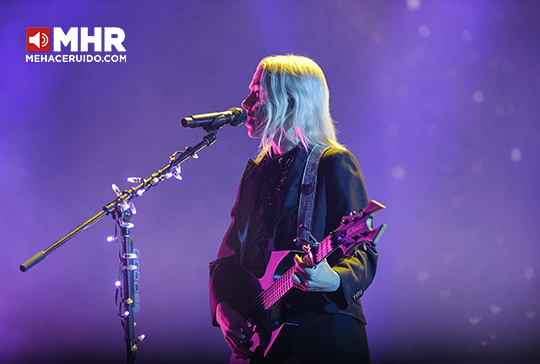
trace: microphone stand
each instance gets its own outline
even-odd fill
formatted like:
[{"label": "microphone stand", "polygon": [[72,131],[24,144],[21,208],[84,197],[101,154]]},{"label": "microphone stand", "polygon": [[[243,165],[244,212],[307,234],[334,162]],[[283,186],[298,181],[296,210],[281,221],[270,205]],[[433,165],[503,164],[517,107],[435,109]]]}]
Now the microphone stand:
[{"label": "microphone stand", "polygon": [[[120,209],[115,212],[118,225],[121,229],[122,241],[121,249],[119,246],[120,270],[119,285],[117,288],[116,301],[121,295],[121,303],[116,302],[117,309],[117,313],[121,320],[125,335],[127,363],[134,364],[138,348],[137,346],[145,337],[144,333],[135,338],[135,327],[134,312],[138,312],[140,307],[139,304],[138,283],[135,287],[135,282],[140,275],[137,271],[139,264],[138,260],[134,260],[139,257],[139,251],[133,249],[133,241],[131,238],[129,229],[134,226],[131,220],[135,211],[133,205],[125,210]],[[136,278],[135,273],[138,274]]]},{"label": "microphone stand", "polygon": [[177,151],[169,157],[170,163],[156,172],[136,186],[119,194],[117,199],[104,206],[101,211],[44,250],[38,253],[20,265],[20,271],[25,272],[43,260],[46,256],[54,251],[71,239],[94,224],[106,215],[110,215],[116,220],[122,231],[122,252],[119,251],[123,272],[122,285],[122,303],[124,307],[124,312],[119,314],[124,327],[127,353],[127,363],[134,363],[137,352],[137,344],[144,339],[144,334],[135,339],[135,324],[133,312],[138,311],[138,307],[134,310],[139,295],[135,293],[134,272],[138,267],[138,261],[134,260],[138,257],[138,250],[134,254],[133,245],[129,229],[134,226],[131,222],[134,209],[132,202],[136,197],[140,196],[151,188],[158,185],[162,181],[171,177],[181,178],[179,174],[179,165],[190,157],[198,158],[196,153],[205,147],[216,142],[218,130],[227,123],[225,117],[216,117],[212,123],[202,128],[208,132],[201,142],[192,147],[187,147],[183,152]]}]

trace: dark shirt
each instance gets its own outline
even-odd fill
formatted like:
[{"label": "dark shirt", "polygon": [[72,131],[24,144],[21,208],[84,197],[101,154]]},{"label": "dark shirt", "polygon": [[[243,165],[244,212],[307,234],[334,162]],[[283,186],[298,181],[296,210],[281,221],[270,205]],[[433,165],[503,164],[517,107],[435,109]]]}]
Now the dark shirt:
[{"label": "dark shirt", "polygon": [[264,167],[258,182],[259,186],[257,189],[259,192],[255,197],[252,217],[260,219],[255,223],[256,229],[254,243],[246,247],[246,256],[250,258],[243,261],[243,265],[258,278],[262,277],[265,271],[270,252],[274,250],[273,238],[275,225],[280,207],[278,197],[284,182],[295,158],[298,147],[283,155],[273,156],[265,156],[261,162]]}]

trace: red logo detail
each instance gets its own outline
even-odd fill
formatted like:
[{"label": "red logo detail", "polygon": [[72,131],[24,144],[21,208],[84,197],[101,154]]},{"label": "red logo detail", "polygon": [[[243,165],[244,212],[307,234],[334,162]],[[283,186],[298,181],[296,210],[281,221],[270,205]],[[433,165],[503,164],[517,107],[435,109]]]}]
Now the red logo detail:
[{"label": "red logo detail", "polygon": [[34,52],[43,52],[50,51],[51,35],[50,28],[27,28],[26,33],[26,47],[27,51]]}]

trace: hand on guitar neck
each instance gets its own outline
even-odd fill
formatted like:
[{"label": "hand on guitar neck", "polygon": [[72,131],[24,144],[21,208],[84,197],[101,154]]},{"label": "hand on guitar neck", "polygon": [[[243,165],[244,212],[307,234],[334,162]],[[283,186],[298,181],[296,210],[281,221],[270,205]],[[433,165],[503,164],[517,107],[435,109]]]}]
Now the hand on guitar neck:
[{"label": "hand on guitar neck", "polygon": [[341,279],[338,273],[333,270],[327,262],[326,258],[324,259],[314,266],[314,259],[309,245],[305,245],[302,249],[307,253],[303,258],[296,254],[294,258],[295,265],[294,270],[293,281],[294,287],[306,292],[333,292],[337,290],[341,283]]}]

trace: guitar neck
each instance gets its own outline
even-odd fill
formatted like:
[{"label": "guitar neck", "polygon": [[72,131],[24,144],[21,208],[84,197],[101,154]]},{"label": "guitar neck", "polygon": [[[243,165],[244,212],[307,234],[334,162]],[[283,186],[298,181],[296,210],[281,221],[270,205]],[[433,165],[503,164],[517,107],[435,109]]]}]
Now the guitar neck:
[{"label": "guitar neck", "polygon": [[278,279],[267,289],[261,293],[261,302],[262,308],[266,311],[270,310],[279,300],[293,288],[293,282],[294,266],[286,272]]},{"label": "guitar neck", "polygon": [[[251,317],[254,311],[259,310],[262,308],[265,312],[269,310],[283,297],[293,288],[293,284],[294,266],[288,270],[279,278],[272,283],[267,289],[263,291],[244,309],[243,314],[247,317]],[[315,247],[316,253],[314,256],[315,264],[317,264],[329,255],[332,251],[331,241],[328,236]]]},{"label": "guitar neck", "polygon": [[[373,246],[377,243],[386,227],[384,224],[373,230],[373,215],[378,211],[386,207],[375,201],[370,201],[366,207],[361,211],[357,213],[352,213],[348,216],[344,216],[340,225],[337,229],[333,231],[316,246],[311,248],[311,253],[314,265],[318,264],[336,249],[340,248],[346,255],[358,248],[361,244],[367,244]],[[281,277],[274,281],[255,298],[243,311],[244,318],[252,318],[268,311],[286,294],[293,288],[293,281],[294,267],[285,272]],[[264,282],[268,283],[272,281],[272,276],[271,276]]]}]

